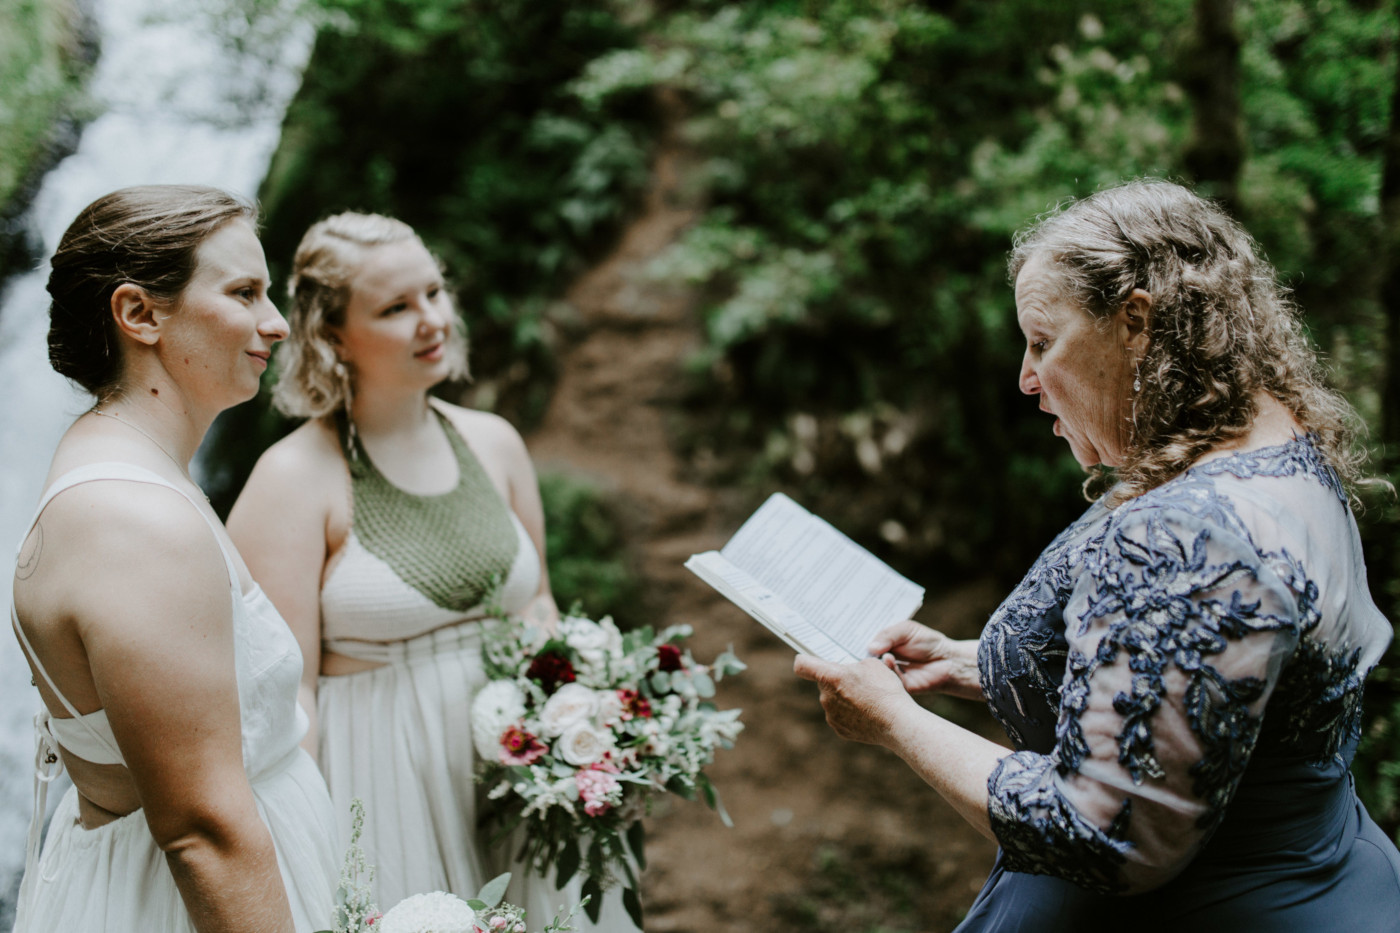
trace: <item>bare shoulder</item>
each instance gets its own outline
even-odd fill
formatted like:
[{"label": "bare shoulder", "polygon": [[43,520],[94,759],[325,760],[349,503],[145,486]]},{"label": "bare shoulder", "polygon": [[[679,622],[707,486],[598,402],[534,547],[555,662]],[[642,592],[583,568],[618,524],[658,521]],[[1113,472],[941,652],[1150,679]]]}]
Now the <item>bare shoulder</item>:
[{"label": "bare shoulder", "polygon": [[131,539],[146,545],[171,538],[185,544],[193,536],[212,537],[210,526],[191,500],[176,489],[156,483],[113,478],[88,481],[64,491],[50,502],[39,519],[55,533],[81,532],[79,545],[89,540],[109,547],[115,539]]},{"label": "bare shoulder", "polygon": [[257,461],[254,472],[284,477],[290,481],[323,479],[328,472],[340,472],[343,468],[343,459],[338,435],[333,425],[321,419],[314,419],[306,422],[268,448]]},{"label": "bare shoulder", "polygon": [[514,462],[523,456],[528,457],[523,439],[514,426],[504,418],[494,413],[472,410],[434,399],[433,403],[450,421],[479,454]]},{"label": "bare shoulder", "polygon": [[280,503],[297,503],[302,507],[312,506],[323,508],[339,495],[345,484],[346,470],[337,435],[333,426],[319,420],[307,422],[268,448],[259,458],[239,498],[240,506],[247,500],[269,500]]},{"label": "bare shoulder", "polygon": [[171,586],[174,577],[195,589],[223,593],[227,587],[227,570],[210,521],[182,493],[162,485],[116,480],[87,482],[64,492],[50,503],[40,518],[48,568],[39,568],[44,574],[40,586],[46,581],[67,592],[79,617],[86,602],[99,611],[107,605],[112,593]]}]

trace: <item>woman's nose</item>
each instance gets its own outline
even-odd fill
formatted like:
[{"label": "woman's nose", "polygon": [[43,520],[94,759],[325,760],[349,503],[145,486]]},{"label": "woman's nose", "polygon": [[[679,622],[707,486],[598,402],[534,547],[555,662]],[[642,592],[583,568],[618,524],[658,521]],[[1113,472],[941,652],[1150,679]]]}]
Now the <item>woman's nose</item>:
[{"label": "woman's nose", "polygon": [[1018,381],[1019,387],[1024,394],[1031,395],[1039,394],[1040,384],[1031,363],[1029,348],[1024,355]]},{"label": "woman's nose", "polygon": [[264,336],[270,337],[276,341],[284,340],[289,334],[289,325],[279,310],[272,302],[267,301],[270,314],[266,315],[258,328],[258,332]]},{"label": "woman's nose", "polygon": [[423,304],[423,313],[421,319],[421,326],[428,331],[440,330],[448,325],[450,318],[450,312],[441,301],[426,300]]}]

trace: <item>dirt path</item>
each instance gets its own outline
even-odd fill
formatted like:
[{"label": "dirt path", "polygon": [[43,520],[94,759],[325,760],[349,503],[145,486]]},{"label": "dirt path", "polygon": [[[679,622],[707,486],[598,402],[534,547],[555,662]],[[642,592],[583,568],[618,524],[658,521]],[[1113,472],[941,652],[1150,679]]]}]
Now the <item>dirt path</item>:
[{"label": "dirt path", "polygon": [[[812,686],[791,675],[791,651],[682,568],[689,554],[722,545],[737,523],[717,491],[688,483],[668,437],[683,362],[701,339],[687,294],[641,278],[641,268],[695,219],[696,209],[682,199],[686,154],[672,135],[661,144],[646,205],[609,258],[578,281],[566,297],[582,317],[575,341],[561,353],[559,382],[545,419],[527,441],[540,468],[578,473],[613,491],[627,512],[642,576],[661,625],[688,622],[696,628],[693,650],[705,659],[732,643],[750,670],[720,687],[720,704],[743,707],[746,730],[736,749],[723,753],[710,771],[736,824],[729,830],[704,806],[678,801],[650,822],[643,895],[650,933],[673,931],[943,931],[955,925],[988,872],[994,850],[889,752],[839,741],[826,726]],[[954,635],[973,636],[995,599],[989,587],[974,583],[925,608],[923,615]],[[984,709],[941,699],[936,709],[990,736],[997,733]]]}]

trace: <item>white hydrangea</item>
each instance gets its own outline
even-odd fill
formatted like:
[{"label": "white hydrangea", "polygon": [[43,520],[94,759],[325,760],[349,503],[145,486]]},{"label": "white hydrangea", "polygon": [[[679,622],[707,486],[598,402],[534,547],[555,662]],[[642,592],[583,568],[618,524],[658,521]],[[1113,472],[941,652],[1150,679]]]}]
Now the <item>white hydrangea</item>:
[{"label": "white hydrangea", "polygon": [[447,892],[436,891],[408,897],[386,912],[376,925],[377,933],[473,933],[476,918],[475,913],[463,900]]},{"label": "white hydrangea", "polygon": [[623,703],[616,690],[597,691],[598,705],[596,716],[596,721],[600,726],[609,727],[620,721],[623,710]]},{"label": "white hydrangea", "polygon": [[600,667],[606,659],[621,656],[622,638],[620,632],[610,618],[605,618],[599,622],[580,617],[566,617],[560,621],[560,633],[570,648],[574,649],[585,664]]},{"label": "white hydrangea", "polygon": [[521,719],[526,713],[525,695],[513,681],[497,680],[489,683],[478,692],[472,703],[472,727],[474,744],[478,754],[482,759],[494,762],[499,760],[501,736],[508,727]]}]

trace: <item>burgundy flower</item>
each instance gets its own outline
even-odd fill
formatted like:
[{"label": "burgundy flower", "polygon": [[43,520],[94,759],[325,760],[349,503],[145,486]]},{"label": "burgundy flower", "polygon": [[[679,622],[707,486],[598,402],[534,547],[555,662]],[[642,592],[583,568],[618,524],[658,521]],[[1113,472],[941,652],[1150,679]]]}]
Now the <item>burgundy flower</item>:
[{"label": "burgundy flower", "polygon": [[635,689],[626,688],[616,691],[622,706],[621,720],[626,721],[636,718],[652,718],[651,703]]},{"label": "burgundy flower", "polygon": [[560,684],[574,682],[576,678],[571,662],[563,655],[555,651],[549,651],[536,656],[529,666],[526,676],[539,682],[546,694],[552,694]]},{"label": "burgundy flower", "polygon": [[536,737],[523,729],[518,725],[513,725],[502,734],[500,760],[506,765],[531,765],[547,752],[547,747]]},{"label": "burgundy flower", "polygon": [[658,654],[659,670],[666,672],[673,672],[682,669],[680,648],[672,644],[663,644],[658,647]]}]

